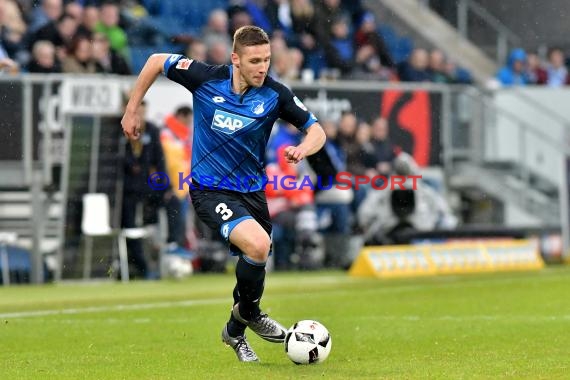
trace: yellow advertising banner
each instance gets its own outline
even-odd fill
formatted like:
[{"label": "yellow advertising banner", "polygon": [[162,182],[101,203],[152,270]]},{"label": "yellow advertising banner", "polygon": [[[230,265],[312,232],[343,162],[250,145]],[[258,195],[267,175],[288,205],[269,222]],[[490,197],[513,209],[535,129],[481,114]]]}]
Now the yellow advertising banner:
[{"label": "yellow advertising banner", "polygon": [[363,248],[349,270],[351,276],[388,278],[395,277],[407,277],[444,274],[453,274],[483,272],[524,270],[537,270],[544,267],[544,263],[540,255],[536,240],[512,240],[510,241],[491,241],[434,243],[417,245],[397,246],[369,246]]}]

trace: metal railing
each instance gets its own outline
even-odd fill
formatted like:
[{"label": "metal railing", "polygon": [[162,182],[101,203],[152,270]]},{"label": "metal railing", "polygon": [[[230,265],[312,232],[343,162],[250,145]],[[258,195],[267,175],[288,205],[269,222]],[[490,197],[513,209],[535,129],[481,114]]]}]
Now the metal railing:
[{"label": "metal railing", "polygon": [[521,38],[512,31],[497,18],[474,0],[458,0],[457,7],[457,28],[459,32],[464,38],[469,39],[469,15],[473,14],[490,27],[496,33],[496,59],[498,63],[505,62],[510,47],[519,46],[521,42]]}]

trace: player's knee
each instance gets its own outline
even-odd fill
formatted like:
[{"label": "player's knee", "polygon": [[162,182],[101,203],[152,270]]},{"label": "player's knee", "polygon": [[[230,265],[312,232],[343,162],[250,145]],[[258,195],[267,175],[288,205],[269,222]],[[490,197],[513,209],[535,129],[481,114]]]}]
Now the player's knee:
[{"label": "player's knee", "polygon": [[246,252],[249,257],[253,260],[257,262],[264,262],[267,260],[271,244],[270,239],[266,238],[267,239],[257,239],[251,242],[249,252]]}]

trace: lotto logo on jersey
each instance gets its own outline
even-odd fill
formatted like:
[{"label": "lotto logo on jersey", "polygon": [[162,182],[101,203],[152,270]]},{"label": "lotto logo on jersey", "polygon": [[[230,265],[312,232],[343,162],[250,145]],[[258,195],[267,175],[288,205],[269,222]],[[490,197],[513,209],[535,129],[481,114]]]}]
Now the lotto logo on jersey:
[{"label": "lotto logo on jersey", "polygon": [[228,134],[232,134],[237,131],[247,126],[252,123],[254,119],[249,118],[234,114],[219,110],[216,110],[213,119],[211,127],[212,129]]}]

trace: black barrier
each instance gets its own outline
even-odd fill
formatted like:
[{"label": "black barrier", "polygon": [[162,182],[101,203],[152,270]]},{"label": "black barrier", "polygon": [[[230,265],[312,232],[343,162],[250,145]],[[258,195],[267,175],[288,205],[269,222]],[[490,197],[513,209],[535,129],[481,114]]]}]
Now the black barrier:
[{"label": "black barrier", "polygon": [[338,119],[343,111],[352,111],[360,119],[371,123],[377,116],[382,116],[388,119],[390,139],[397,147],[413,156],[417,163],[421,166],[442,165],[442,146],[441,141],[442,119],[441,114],[443,97],[440,93],[421,90],[367,90],[351,91],[339,89],[317,89],[297,88],[293,85],[293,90],[309,110],[313,112],[320,119]]},{"label": "black barrier", "polygon": [[0,149],[0,161],[21,161],[23,154],[23,130],[22,126],[23,120],[23,84],[20,82],[0,82],[0,138],[2,149]]}]

